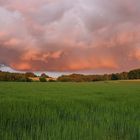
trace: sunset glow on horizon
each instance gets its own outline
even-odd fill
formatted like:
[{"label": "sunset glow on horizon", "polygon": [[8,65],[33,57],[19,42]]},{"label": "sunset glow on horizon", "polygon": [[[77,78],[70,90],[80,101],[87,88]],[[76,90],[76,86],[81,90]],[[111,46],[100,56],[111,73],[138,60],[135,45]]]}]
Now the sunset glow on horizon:
[{"label": "sunset glow on horizon", "polygon": [[112,72],[116,72],[125,71],[136,68],[140,68],[140,0],[23,0],[0,0],[0,64],[4,64],[20,71],[47,71],[60,72],[81,71]]}]

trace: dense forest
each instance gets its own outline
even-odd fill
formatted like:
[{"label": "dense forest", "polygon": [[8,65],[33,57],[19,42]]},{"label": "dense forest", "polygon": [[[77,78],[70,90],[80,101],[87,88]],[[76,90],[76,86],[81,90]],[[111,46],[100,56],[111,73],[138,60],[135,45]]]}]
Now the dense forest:
[{"label": "dense forest", "polygon": [[35,74],[30,72],[26,73],[21,74],[23,73],[16,73],[4,72],[0,71],[0,81],[9,81],[24,82],[32,82],[32,80],[28,77],[36,77],[36,75]]},{"label": "dense forest", "polygon": [[[67,75],[63,75],[57,78],[57,81],[62,82],[90,82],[99,81],[116,80],[125,80],[140,79],[140,69],[134,69],[136,70],[132,70],[128,72],[116,73],[111,74],[97,75],[89,75],[75,74]],[[30,78],[33,77],[37,77],[34,73],[30,72],[25,73],[21,74],[22,73],[16,73],[4,72],[0,71],[0,81],[9,81],[26,82],[30,82],[34,81]],[[44,74],[42,74],[39,78],[41,82],[46,82],[45,78],[48,78],[48,76]]]},{"label": "dense forest", "polygon": [[58,78],[58,81],[65,82],[89,82],[100,81],[115,80],[129,80],[136,79],[140,79],[140,69],[136,69],[128,72],[116,73],[111,74],[97,75],[89,75],[75,74],[67,75],[63,75]]}]

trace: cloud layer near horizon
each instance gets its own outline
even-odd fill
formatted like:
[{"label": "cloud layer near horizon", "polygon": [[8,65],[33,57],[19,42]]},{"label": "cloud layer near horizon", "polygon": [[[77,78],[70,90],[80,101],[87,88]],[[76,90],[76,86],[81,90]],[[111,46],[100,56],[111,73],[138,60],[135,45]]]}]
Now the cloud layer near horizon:
[{"label": "cloud layer near horizon", "polygon": [[130,69],[140,67],[140,1],[138,0],[88,0],[38,0],[0,0],[0,62],[8,65],[18,70],[46,71],[80,71],[84,70],[108,72],[109,71],[121,71]]}]

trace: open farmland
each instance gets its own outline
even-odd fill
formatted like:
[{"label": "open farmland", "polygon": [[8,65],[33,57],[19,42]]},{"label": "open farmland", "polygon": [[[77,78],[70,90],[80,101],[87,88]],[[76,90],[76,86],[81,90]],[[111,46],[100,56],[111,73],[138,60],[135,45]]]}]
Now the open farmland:
[{"label": "open farmland", "polygon": [[4,82],[0,82],[0,139],[3,140],[139,140],[140,138],[140,81],[117,81],[115,82],[104,82],[82,83],[41,83],[37,82],[29,83]]}]

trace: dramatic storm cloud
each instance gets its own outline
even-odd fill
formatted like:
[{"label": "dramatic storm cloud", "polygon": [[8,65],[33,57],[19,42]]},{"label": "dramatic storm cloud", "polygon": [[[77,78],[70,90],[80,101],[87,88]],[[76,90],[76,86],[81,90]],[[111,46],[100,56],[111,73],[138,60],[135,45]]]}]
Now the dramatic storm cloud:
[{"label": "dramatic storm cloud", "polygon": [[8,65],[15,69],[19,70],[42,71],[98,71],[102,72],[121,71],[140,67],[140,0],[23,0],[0,0],[0,63]]}]

